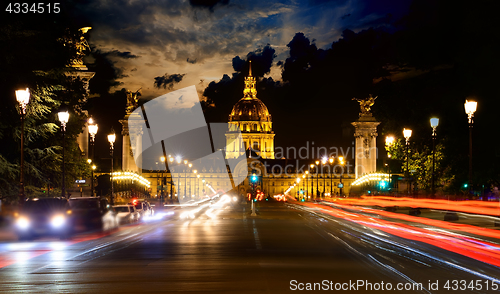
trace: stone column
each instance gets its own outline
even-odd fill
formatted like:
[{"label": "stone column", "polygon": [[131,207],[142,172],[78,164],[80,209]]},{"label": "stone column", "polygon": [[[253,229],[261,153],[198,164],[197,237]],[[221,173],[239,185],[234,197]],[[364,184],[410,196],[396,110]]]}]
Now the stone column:
[{"label": "stone column", "polygon": [[356,178],[360,177],[365,174],[376,172],[377,149],[376,145],[377,127],[380,123],[371,115],[362,114],[358,120],[352,123],[355,128],[355,174]]},{"label": "stone column", "polygon": [[[122,125],[122,163],[122,170],[135,172],[138,174],[142,174],[142,169],[137,166],[141,166],[141,160],[142,156],[138,156],[137,159],[134,159],[134,152],[140,152],[142,148],[142,136],[137,136],[134,142],[131,142],[130,133],[128,122],[129,119],[138,119],[143,120],[140,116],[135,113],[127,114],[124,119],[119,121]],[[142,129],[138,130],[133,129],[134,134],[138,134],[142,135],[143,131]]]},{"label": "stone column", "polygon": [[[68,67],[65,72],[66,76],[73,79],[80,79],[83,83],[83,87],[85,91],[83,98],[85,102],[88,98],[88,92],[89,82],[91,78],[95,75],[95,72],[90,72],[87,67],[83,66],[78,68],[72,67]],[[77,142],[79,146],[82,153],[89,159],[89,146],[88,141],[89,143],[88,123],[86,122],[81,133],[77,136]],[[86,114],[88,114],[87,110],[81,110]]]}]

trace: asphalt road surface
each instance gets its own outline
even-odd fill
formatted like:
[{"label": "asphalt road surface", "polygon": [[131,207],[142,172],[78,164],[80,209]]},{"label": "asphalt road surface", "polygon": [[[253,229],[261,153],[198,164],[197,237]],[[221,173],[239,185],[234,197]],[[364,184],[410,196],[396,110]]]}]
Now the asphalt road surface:
[{"label": "asphalt road surface", "polygon": [[[79,235],[68,241],[46,238],[29,242],[7,241],[0,242],[0,291],[8,293],[174,293],[178,292],[201,293],[265,293],[300,292],[311,289],[320,292],[338,291],[352,293],[397,292],[404,293],[500,293],[500,286],[495,290],[500,274],[499,267],[436,244],[413,240],[399,233],[389,234],[381,225],[362,218],[357,221],[329,214],[315,207],[279,202],[257,203],[258,215],[252,218],[249,204],[227,204],[217,209],[206,208],[190,214],[192,218],[181,219],[179,209],[176,215],[168,216],[161,220],[121,227],[114,232]],[[496,240],[485,238],[490,250],[498,250]],[[428,231],[441,233],[446,230],[426,227]],[[441,239],[435,239],[446,245],[449,239]],[[348,215],[357,213],[346,211]]]}]

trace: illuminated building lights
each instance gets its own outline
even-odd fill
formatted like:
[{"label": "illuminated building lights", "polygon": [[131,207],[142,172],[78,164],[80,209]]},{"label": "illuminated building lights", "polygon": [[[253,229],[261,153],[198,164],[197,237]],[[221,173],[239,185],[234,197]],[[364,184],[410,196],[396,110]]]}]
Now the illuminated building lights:
[{"label": "illuminated building lights", "polygon": [[371,174],[367,174],[355,180],[352,184],[352,186],[357,186],[374,181],[389,181],[390,179],[390,175],[385,173],[369,173]]},{"label": "illuminated building lights", "polygon": [[145,186],[148,188],[150,188],[150,182],[143,177],[135,173],[131,172],[113,172],[112,175],[113,180],[130,180],[139,182],[140,184]]}]

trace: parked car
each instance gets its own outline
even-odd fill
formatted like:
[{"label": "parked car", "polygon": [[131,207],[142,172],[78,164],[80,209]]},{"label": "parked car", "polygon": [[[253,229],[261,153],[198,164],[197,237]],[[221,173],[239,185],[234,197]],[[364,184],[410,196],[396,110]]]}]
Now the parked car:
[{"label": "parked car", "polygon": [[73,232],[74,220],[68,201],[63,198],[37,198],[27,200],[23,205],[21,209],[17,214],[15,221],[15,230],[20,240],[27,240],[41,236],[57,236],[62,239],[69,238]]},{"label": "parked car", "polygon": [[109,230],[117,227],[118,223],[116,218],[116,214],[106,199],[102,199],[98,197],[76,197],[69,199],[69,204],[74,216],[75,226],[77,230]]},{"label": "parked car", "polygon": [[130,205],[116,205],[118,206],[113,206],[113,208],[116,213],[118,224],[131,223],[138,221],[140,217],[140,215],[136,210],[134,206]]}]

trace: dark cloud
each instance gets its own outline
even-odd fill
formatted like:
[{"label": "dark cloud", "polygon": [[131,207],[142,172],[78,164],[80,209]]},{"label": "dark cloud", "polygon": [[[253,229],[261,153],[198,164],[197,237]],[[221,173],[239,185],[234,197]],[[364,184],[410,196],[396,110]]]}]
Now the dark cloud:
[{"label": "dark cloud", "polygon": [[182,80],[185,75],[186,74],[174,74],[170,75],[166,72],[163,76],[159,76],[154,78],[154,86],[157,88],[172,89],[174,85],[178,83]]},{"label": "dark cloud", "polygon": [[140,57],[140,56],[135,55],[130,52],[122,52],[117,50],[113,50],[106,53],[106,54],[110,56],[114,56],[119,57],[125,59],[132,59]]},{"label": "dark cloud", "polygon": [[118,80],[121,78],[125,77],[122,69],[116,66],[114,61],[109,56],[116,56],[117,53],[113,51],[104,51],[97,49],[93,48],[91,55],[93,62],[88,65],[90,69],[96,73],[94,77],[89,81],[89,86],[91,93],[102,95],[107,94],[111,88],[115,87],[121,84]]},{"label": "dark cloud", "polygon": [[207,121],[216,122],[227,121],[227,117],[232,107],[242,96],[244,84],[244,77],[247,76],[249,68],[249,60],[252,60],[252,75],[258,78],[257,89],[260,97],[281,84],[270,78],[262,78],[265,74],[269,73],[275,57],[276,58],[275,50],[269,44],[265,46],[249,53],[243,58],[239,56],[235,56],[232,61],[234,71],[230,76],[225,73],[220,81],[213,81],[208,85],[203,94],[207,100],[205,105],[215,105],[211,108],[205,107],[205,113]]},{"label": "dark cloud", "polygon": [[195,64],[197,61],[197,59],[187,58],[186,60],[188,63]]},{"label": "dark cloud", "polygon": [[210,10],[211,11],[213,11],[213,8],[218,4],[222,5],[226,5],[229,4],[229,0],[189,0],[190,5],[194,6],[192,7],[197,7],[206,8]]}]

